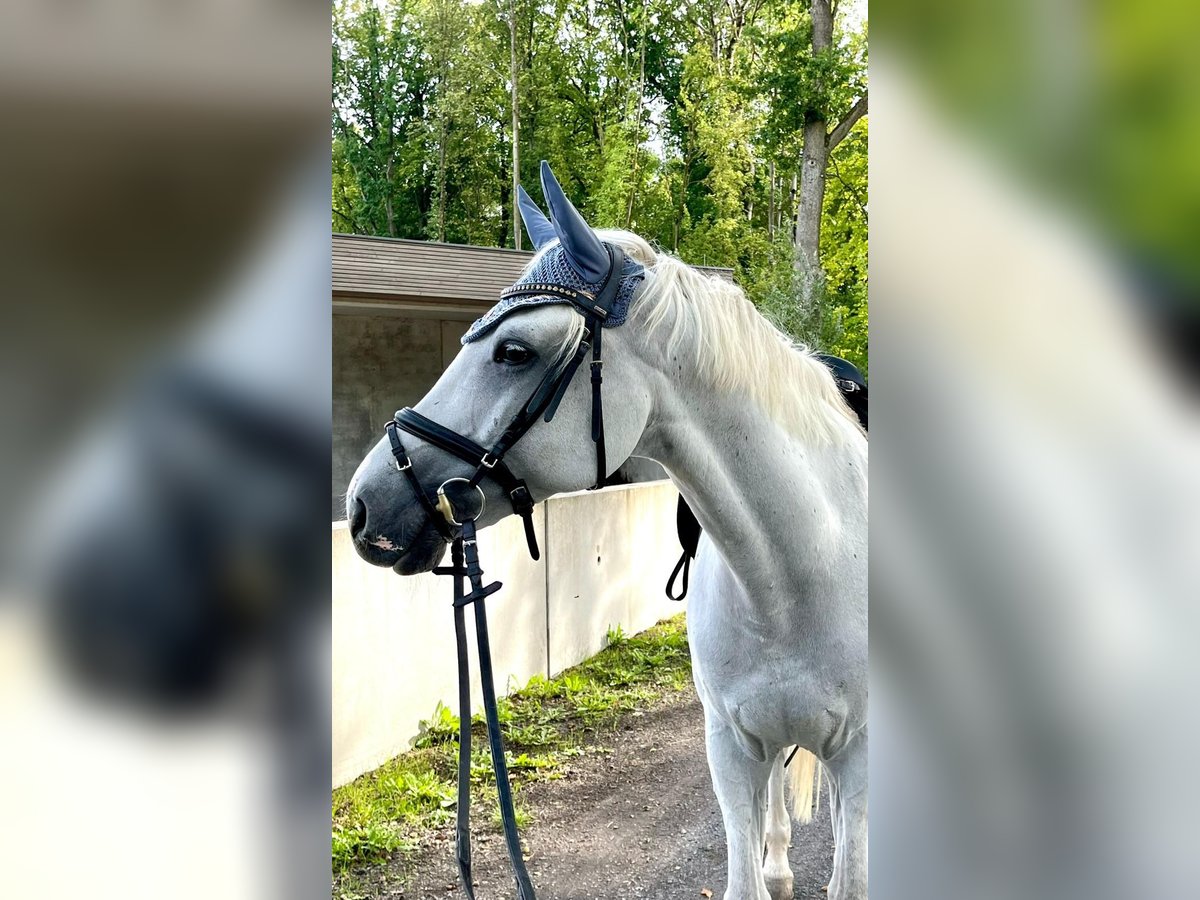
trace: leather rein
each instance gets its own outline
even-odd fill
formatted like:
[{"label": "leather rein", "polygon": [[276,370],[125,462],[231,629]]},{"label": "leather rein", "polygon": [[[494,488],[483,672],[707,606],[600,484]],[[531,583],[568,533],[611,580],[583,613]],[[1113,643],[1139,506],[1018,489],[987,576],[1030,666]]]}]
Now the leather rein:
[{"label": "leather rein", "polygon": [[[442,538],[451,544],[451,566],[434,568],[434,574],[452,576],[459,687],[459,741],[456,858],[463,889],[470,900],[474,900],[470,837],[471,697],[464,609],[473,604],[480,674],[488,736],[505,839],[519,900],[536,900],[520,846],[497,707],[484,599],[503,587],[498,580],[485,586],[476,543],[476,520],[484,511],[484,495],[479,482],[488,477],[508,495],[514,513],[521,517],[531,558],[540,558],[532,516],[534,502],[525,481],[514,474],[503,458],[539,419],[550,423],[575,375],[590,351],[592,398],[591,436],[596,448],[596,480],[591,489],[599,488],[607,476],[602,399],[602,331],[617,297],[625,261],[621,247],[605,243],[610,257],[609,272],[596,295],[555,283],[519,283],[503,291],[500,298],[549,296],[563,300],[585,318],[585,330],[567,362],[549,367],[536,388],[490,449],[408,408],[400,410],[385,427],[397,469],[404,474],[416,498]],[[402,430],[476,467],[470,478],[447,478],[432,498],[425,491],[399,436]],[[479,509],[470,514],[457,511],[445,489],[456,482],[478,491]]]}]

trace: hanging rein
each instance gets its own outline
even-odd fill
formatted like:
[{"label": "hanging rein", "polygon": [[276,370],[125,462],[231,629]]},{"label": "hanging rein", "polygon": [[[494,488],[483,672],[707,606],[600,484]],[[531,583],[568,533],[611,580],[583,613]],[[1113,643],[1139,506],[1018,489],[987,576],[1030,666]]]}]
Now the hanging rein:
[{"label": "hanging rein", "polygon": [[[430,521],[451,547],[451,566],[434,568],[434,574],[452,576],[459,687],[459,742],[456,858],[464,892],[474,900],[470,838],[471,696],[464,609],[473,603],[481,682],[489,742],[507,850],[517,886],[519,900],[537,900],[523,858],[515,818],[496,701],[484,599],[502,588],[499,581],[484,586],[476,542],[476,521],[483,513],[485,500],[480,482],[488,477],[508,495],[514,513],[522,519],[529,551],[534,561],[540,558],[532,517],[534,502],[525,481],[515,475],[503,458],[540,418],[550,423],[575,374],[590,351],[592,395],[591,436],[596,448],[596,478],[592,489],[600,488],[607,475],[602,399],[602,332],[618,293],[626,257],[620,247],[606,243],[610,259],[608,275],[596,294],[556,283],[521,283],[503,291],[500,298],[553,296],[565,301],[585,319],[585,330],[567,362],[549,367],[537,387],[490,449],[408,408],[398,411],[386,428],[397,470],[403,473]],[[399,436],[403,430],[476,467],[470,478],[449,478],[441,484],[432,498],[425,491]],[[458,483],[478,493],[478,510],[458,510],[446,488]]]}]

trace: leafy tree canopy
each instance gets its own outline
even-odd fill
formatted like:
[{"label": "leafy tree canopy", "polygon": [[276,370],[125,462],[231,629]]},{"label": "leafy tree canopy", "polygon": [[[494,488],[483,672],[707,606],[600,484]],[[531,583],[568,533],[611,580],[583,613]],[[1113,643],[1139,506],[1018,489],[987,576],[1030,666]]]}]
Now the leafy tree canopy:
[{"label": "leafy tree canopy", "polygon": [[332,52],[333,230],[345,232],[499,246],[513,246],[510,10],[515,22],[521,182],[536,185],[538,161],[548,159],[574,203],[598,227],[628,228],[693,264],[730,267],[752,300],[787,332],[812,345],[845,357],[867,369],[867,118],[862,118],[830,154],[821,228],[821,264],[826,275],[820,296],[802,306],[793,280],[792,245],[803,125],[813,115],[836,123],[865,88],[866,24],[838,14],[833,49],[813,54],[809,5],[783,0],[586,0],[343,0],[334,9]]}]

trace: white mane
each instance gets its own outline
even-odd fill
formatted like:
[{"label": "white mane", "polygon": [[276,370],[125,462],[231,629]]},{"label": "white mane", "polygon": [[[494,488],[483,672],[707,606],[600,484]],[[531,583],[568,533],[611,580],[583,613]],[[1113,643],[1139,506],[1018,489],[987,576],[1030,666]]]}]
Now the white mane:
[{"label": "white mane", "polygon": [[669,254],[656,252],[645,240],[625,231],[598,231],[602,239],[618,244],[633,258],[647,267],[650,278],[630,313],[649,334],[669,327],[666,344],[668,356],[687,346],[693,355],[696,376],[715,390],[746,395],[788,433],[800,439],[819,443],[840,442],[847,432],[838,420],[844,418],[860,431],[857,417],[844,401],[828,368],[763,317],[738,286],[717,276],[706,276]]},{"label": "white mane", "polygon": [[[837,420],[843,417],[861,432],[860,423],[841,395],[828,368],[763,317],[738,286],[719,277],[705,275],[667,253],[656,252],[647,241],[628,231],[596,230],[601,239],[615,244],[648,269],[647,284],[631,310],[631,318],[649,334],[669,327],[666,345],[668,356],[686,345],[692,347],[696,376],[715,390],[741,394],[753,400],[786,432],[802,440],[818,443],[840,442],[846,433]],[[561,363],[577,344],[586,325],[582,317],[573,317],[572,325],[563,337],[557,356]],[[545,252],[558,243],[553,240],[539,252],[530,266]]]}]

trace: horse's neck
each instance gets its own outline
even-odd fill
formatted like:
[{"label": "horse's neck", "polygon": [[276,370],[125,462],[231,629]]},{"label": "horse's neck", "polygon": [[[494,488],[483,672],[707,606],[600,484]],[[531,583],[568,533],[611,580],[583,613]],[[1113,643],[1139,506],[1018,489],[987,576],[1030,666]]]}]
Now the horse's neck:
[{"label": "horse's neck", "polygon": [[684,384],[665,398],[643,440],[643,454],[662,462],[745,589],[750,602],[770,602],[771,596],[805,589],[805,584],[840,580],[839,567],[848,565],[856,550],[865,558],[865,515],[865,438],[848,430],[846,443],[809,445],[786,433],[746,398],[717,395],[701,386]]}]

